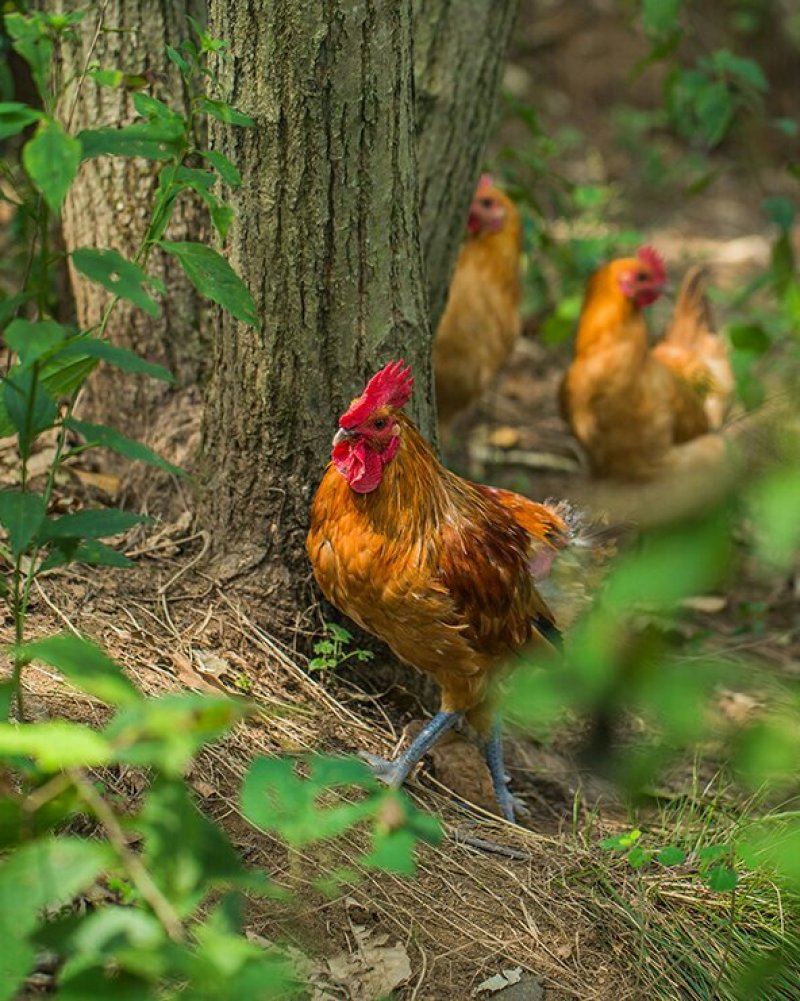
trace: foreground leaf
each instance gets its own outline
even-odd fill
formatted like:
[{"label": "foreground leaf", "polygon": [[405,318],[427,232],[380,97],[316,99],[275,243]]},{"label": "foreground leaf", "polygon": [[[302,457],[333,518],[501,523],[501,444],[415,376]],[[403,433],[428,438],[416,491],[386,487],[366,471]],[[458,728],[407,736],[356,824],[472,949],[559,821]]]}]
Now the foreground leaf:
[{"label": "foreground leaf", "polygon": [[56,771],[71,767],[93,767],[108,763],[114,757],[112,747],[104,737],[86,726],[64,721],[48,721],[50,722],[24,724],[0,723],[0,756],[16,756],[21,755],[32,758],[43,770]]},{"label": "foreground leaf", "polygon": [[84,159],[104,155],[134,157],[142,157],[153,160],[169,160],[180,153],[185,135],[183,127],[170,122],[160,120],[156,121],[136,123],[120,128],[108,127],[82,131],[77,135],[82,147]]},{"label": "foreground leaf", "polygon": [[16,135],[25,129],[29,125],[43,117],[43,113],[20,102],[1,102],[0,107],[0,140]]},{"label": "foreground leaf", "polygon": [[67,329],[53,320],[32,321],[21,318],[12,321],[6,329],[4,335],[7,345],[19,356],[21,368],[27,367],[55,348],[64,341],[68,333]]},{"label": "foreground leaf", "polygon": [[42,431],[52,426],[57,417],[57,407],[55,402],[50,396],[33,370],[23,370],[18,367],[3,381],[3,400],[10,423],[18,434],[20,455],[24,458],[29,457],[32,444]]},{"label": "foreground leaf", "polygon": [[99,647],[85,639],[71,634],[55,635],[20,647],[19,653],[27,660],[39,660],[56,668],[80,689],[109,703],[119,706],[124,706],[141,701],[141,693],[123,673],[121,666]]},{"label": "foreground leaf", "polygon": [[260,325],[254,301],[247,288],[225,259],[213,249],[202,244],[191,242],[181,242],[161,241],[159,245],[166,251],[178,258],[187,276],[198,291],[230,312],[236,318],[254,327]]}]

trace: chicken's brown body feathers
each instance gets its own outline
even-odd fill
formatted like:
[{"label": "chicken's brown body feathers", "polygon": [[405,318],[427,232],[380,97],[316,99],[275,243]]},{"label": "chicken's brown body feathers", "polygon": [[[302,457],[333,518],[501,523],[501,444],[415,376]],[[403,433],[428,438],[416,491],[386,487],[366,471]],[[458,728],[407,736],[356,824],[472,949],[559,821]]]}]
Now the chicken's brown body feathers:
[{"label": "chicken's brown body feathers", "polygon": [[387,465],[380,486],[369,494],[357,495],[332,465],[327,470],[312,507],[308,549],[316,579],[326,597],[339,609],[388,644],[400,659],[434,676],[442,688],[442,710],[467,712],[476,727],[488,725],[487,700],[491,682],[511,654],[539,635],[533,623],[540,617],[552,622],[552,614],[537,591],[530,570],[531,553],[538,542],[490,492],[457,477],[441,466],[412,423],[398,412],[402,441],[396,457]]},{"label": "chicken's brown body feathers", "polygon": [[[561,395],[562,409],[574,433],[588,453],[594,474],[629,479],[647,479],[662,472],[673,447],[708,433],[715,426],[705,405],[712,386],[718,385],[708,359],[718,357],[721,371],[729,370],[725,345],[713,332],[701,274],[691,271],[684,283],[672,327],[662,343],[650,350],[644,314],[619,290],[613,264],[597,272],[589,282],[580,323],[575,358],[563,381]],[[730,393],[721,391],[717,409],[723,410]]]},{"label": "chicken's brown body feathers", "polygon": [[521,331],[520,302],[520,260],[522,233],[518,211],[511,200],[494,188],[495,197],[501,198],[509,213],[503,230],[469,237],[462,246],[451,281],[447,304],[436,334],[433,352],[439,422],[446,430],[454,418],[481,396],[510,356]]}]

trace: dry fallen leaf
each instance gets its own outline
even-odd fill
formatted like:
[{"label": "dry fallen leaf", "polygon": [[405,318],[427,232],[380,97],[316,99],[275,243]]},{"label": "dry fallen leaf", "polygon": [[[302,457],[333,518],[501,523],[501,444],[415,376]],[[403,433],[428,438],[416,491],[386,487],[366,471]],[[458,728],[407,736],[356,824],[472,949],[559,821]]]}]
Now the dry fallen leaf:
[{"label": "dry fallen leaf", "polygon": [[569,959],[573,952],[573,945],[568,943],[559,947],[556,951],[556,955],[559,959],[564,960]]},{"label": "dry fallen leaf", "polygon": [[716,614],[722,611],[726,608],[728,603],[727,598],[715,595],[690,596],[681,601],[681,607],[692,611],[709,614]]},{"label": "dry fallen leaf", "polygon": [[519,966],[515,968],[504,970],[482,982],[475,990],[475,994],[484,993],[495,993],[504,989],[512,985],[520,982],[522,975],[522,970]]},{"label": "dry fallen leaf", "polygon": [[412,972],[409,958],[404,946],[399,942],[394,945],[387,945],[389,936],[383,933],[376,934],[359,925],[351,925],[357,946],[354,953],[342,952],[326,961],[330,975],[336,983],[347,991],[346,995],[350,1001],[378,1001],[409,980]]},{"label": "dry fallen leaf", "polygon": [[507,449],[515,447],[519,445],[521,438],[520,430],[509,426],[502,426],[493,430],[487,437],[487,443],[492,446]]},{"label": "dry fallen leaf", "polygon": [[203,675],[212,677],[219,680],[223,675],[231,673],[231,666],[228,660],[210,651],[195,648],[192,651],[193,658],[197,666],[197,670]]},{"label": "dry fallen leaf", "polygon": [[719,695],[718,706],[724,717],[731,722],[737,725],[742,725],[750,720],[761,706],[761,702],[752,696],[745,693],[728,690],[722,690]]},{"label": "dry fallen leaf", "polygon": [[188,688],[218,694],[220,689],[219,685],[211,684],[194,666],[187,656],[175,650],[172,655],[172,660],[174,667],[174,672],[179,681]]},{"label": "dry fallen leaf", "polygon": [[85,486],[98,491],[103,494],[111,501],[117,501],[121,490],[122,482],[120,477],[111,474],[95,472],[77,467],[67,466],[68,471],[73,475]]}]

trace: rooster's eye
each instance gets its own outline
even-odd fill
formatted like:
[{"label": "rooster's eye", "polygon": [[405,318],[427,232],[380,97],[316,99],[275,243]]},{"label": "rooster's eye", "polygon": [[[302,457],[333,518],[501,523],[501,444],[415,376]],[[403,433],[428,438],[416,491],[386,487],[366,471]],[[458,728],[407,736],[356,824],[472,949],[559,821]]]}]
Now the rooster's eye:
[{"label": "rooster's eye", "polygon": [[376,430],[381,430],[387,426],[389,420],[381,418],[375,421],[373,425]]},{"label": "rooster's eye", "polygon": [[639,272],[636,277],[638,281],[646,281],[648,280],[650,276],[645,272]]},{"label": "rooster's eye", "polygon": [[494,204],[493,199],[489,198],[483,198],[478,201],[482,208],[487,209],[491,209]]}]

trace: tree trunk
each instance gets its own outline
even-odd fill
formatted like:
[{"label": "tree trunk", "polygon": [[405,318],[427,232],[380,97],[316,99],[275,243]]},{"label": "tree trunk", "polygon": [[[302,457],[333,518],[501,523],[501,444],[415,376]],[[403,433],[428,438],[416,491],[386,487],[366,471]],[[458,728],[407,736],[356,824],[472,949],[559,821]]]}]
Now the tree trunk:
[{"label": "tree trunk", "polygon": [[211,31],[228,42],[234,58],[220,67],[224,98],[256,119],[256,128],[244,130],[213,125],[213,141],[239,167],[245,182],[235,197],[237,214],[229,239],[230,259],[253,293],[264,328],[255,331],[223,313],[217,330],[205,425],[205,520],[214,533],[216,552],[226,554],[218,572],[232,575],[261,563],[273,616],[279,599],[292,614],[312,601],[304,545],[311,497],[327,461],[338,416],[372,373],[390,358],[404,356],[416,374],[413,414],[428,435],[434,426],[430,344],[418,227],[410,0],[330,0],[324,5],[255,0],[245,4],[211,0]]},{"label": "tree trunk", "polygon": [[492,121],[511,31],[516,19],[518,0],[413,0],[418,174],[419,172],[421,236],[426,270],[430,324],[435,330],[444,308],[453,264],[464,236],[467,215]]},{"label": "tree trunk", "polygon": [[[166,59],[165,44],[177,45],[190,32],[187,13],[205,21],[203,0],[108,0],[86,15],[74,42],[63,45],[61,73],[64,80],[78,79],[89,60],[105,68],[141,75],[152,81],[151,92],[174,107],[186,107],[186,95],[177,69]],[[101,157],[85,163],[67,198],[63,214],[64,239],[69,251],[82,246],[113,248],[129,258],[136,252],[150,219],[158,165],[139,159]],[[180,387],[195,384],[206,368],[210,341],[205,320],[206,307],[171,256],[156,253],[147,268],[167,286],[160,318],[154,319],[124,301],[118,304],[108,328],[109,339],[171,369]],[[81,416],[120,427],[129,435],[147,437],[172,389],[163,383],[121,372],[104,364],[93,375],[80,401]],[[134,118],[132,97],[126,90],[100,87],[87,77],[76,94],[75,82],[68,87],[60,111],[72,130],[125,123]],[[107,291],[71,271],[78,323],[85,328],[98,322],[109,299]],[[206,210],[188,198],[180,200],[168,234],[170,239],[209,239]],[[60,12],[75,5],[62,0],[46,0],[45,6]]]}]

